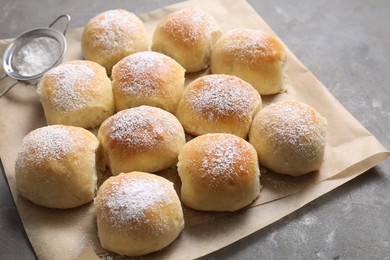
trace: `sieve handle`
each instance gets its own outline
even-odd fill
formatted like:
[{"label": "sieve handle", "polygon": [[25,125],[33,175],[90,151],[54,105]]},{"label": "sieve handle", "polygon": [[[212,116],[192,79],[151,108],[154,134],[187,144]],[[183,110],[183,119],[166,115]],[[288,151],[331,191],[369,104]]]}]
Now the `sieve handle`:
[{"label": "sieve handle", "polygon": [[67,20],[65,27],[63,31],[63,35],[65,35],[69,25],[71,19],[70,15],[66,14],[63,14],[61,15],[54,20],[48,27],[51,27],[57,22],[61,19],[64,18]]},{"label": "sieve handle", "polygon": [[[9,86],[4,89],[0,94],[0,98],[2,98],[10,89],[16,85],[19,81],[17,81],[15,82]],[[5,74],[0,77],[0,81],[1,81],[9,75]]]}]

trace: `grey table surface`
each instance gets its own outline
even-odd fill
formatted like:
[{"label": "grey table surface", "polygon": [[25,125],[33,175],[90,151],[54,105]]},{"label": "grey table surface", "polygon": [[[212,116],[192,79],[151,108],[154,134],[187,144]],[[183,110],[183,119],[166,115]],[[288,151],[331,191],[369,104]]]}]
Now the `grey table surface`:
[{"label": "grey table surface", "polygon": [[[361,0],[301,0],[297,1],[281,0],[270,1],[262,0],[247,0],[293,52],[349,111],[386,147],[390,149],[390,75],[389,71],[390,63],[390,0],[365,1]],[[310,203],[294,213],[271,225],[225,248],[206,256],[205,259],[390,259],[390,159],[346,184]],[[137,14],[150,11],[179,1],[173,0],[122,0],[118,1],[76,0],[0,0],[0,39],[15,37],[27,29],[46,25],[61,13],[69,13],[72,17],[71,28],[82,27],[88,19],[103,11],[120,7],[131,11]],[[8,190],[4,177],[0,177],[0,259],[34,259],[34,255],[25,237],[22,225]]]}]

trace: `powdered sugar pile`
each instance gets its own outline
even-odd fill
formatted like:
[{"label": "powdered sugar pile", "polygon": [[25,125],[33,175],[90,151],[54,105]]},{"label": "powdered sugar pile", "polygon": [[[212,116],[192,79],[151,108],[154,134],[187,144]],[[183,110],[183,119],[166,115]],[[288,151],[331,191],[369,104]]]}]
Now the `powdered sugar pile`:
[{"label": "powdered sugar pile", "polygon": [[229,116],[241,119],[244,118],[251,118],[253,113],[256,108],[256,101],[257,94],[251,86],[236,77],[224,75],[215,75],[206,76],[198,80],[197,87],[191,88],[185,96],[185,99],[195,113],[204,117],[208,120],[212,122],[221,118]]},{"label": "powdered sugar pile", "polygon": [[14,55],[12,62],[19,74],[23,76],[34,76],[39,74],[45,71],[54,65],[60,57],[61,53],[60,44],[56,40],[49,37],[39,37],[33,39],[20,48]]}]

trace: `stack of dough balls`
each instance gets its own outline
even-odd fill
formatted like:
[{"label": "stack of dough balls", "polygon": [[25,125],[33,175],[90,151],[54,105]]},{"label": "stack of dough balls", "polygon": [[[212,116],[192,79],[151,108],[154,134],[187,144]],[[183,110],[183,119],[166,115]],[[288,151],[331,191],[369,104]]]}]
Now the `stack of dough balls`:
[{"label": "stack of dough balls", "polygon": [[167,246],[176,239],[184,227],[184,222],[181,204],[172,183],[162,177],[152,174],[141,172],[131,172],[111,177],[103,183],[98,192],[95,202],[95,206],[97,217],[98,234],[102,247],[118,254],[130,256],[138,256],[157,251]]},{"label": "stack of dough balls", "polygon": [[117,111],[123,110],[127,108],[136,107],[142,105],[146,105],[158,107],[168,111],[174,114],[180,100],[184,88],[185,72],[184,68],[178,63],[168,56],[155,52],[147,51],[133,54],[126,57],[115,65],[112,72],[112,85],[116,108]]},{"label": "stack of dough balls", "polygon": [[97,184],[97,177],[102,166],[102,162],[101,157],[98,152],[99,143],[96,137],[90,132],[82,128],[70,126],[55,125],[39,128],[31,132],[24,138],[16,160],[15,169],[16,186],[20,195],[38,205],[53,208],[63,209],[76,207],[92,201],[94,197]]},{"label": "stack of dough balls", "polygon": [[249,133],[249,141],[255,148],[258,154],[260,163],[264,166],[277,173],[298,176],[318,170],[324,158],[325,138],[327,121],[315,109],[308,105],[297,101],[281,101],[270,105],[261,110],[257,115],[254,120]]},{"label": "stack of dough balls", "polygon": [[86,128],[90,128],[98,126],[107,118],[113,114],[115,110],[111,82],[102,66],[94,62],[82,60],[76,60],[74,61],[66,62],[50,70],[44,74],[38,85],[37,91],[44,109],[46,120],[49,125],[55,124],[72,125]]},{"label": "stack of dough balls", "polygon": [[106,161],[113,175],[116,175],[122,172],[140,171],[151,172],[156,172],[173,166],[177,163],[179,151],[185,142],[185,136],[183,128],[177,118],[169,112],[159,108],[148,106],[141,106],[120,111],[103,122],[98,132],[98,138],[103,148]]},{"label": "stack of dough balls", "polygon": [[85,59],[97,62],[106,68],[108,74],[110,75],[112,67],[120,60],[130,54],[147,50],[148,47],[147,36],[143,23],[137,16],[130,12],[120,9],[115,9],[104,12],[94,17],[88,21],[83,31],[81,42],[82,53]]},{"label": "stack of dough balls", "polygon": [[185,131],[193,135],[200,135],[208,133],[230,133],[246,139],[254,115],[261,109],[262,105],[261,97],[255,89],[248,83],[234,76],[218,74],[204,76],[195,80],[188,85],[184,92],[176,113],[176,115],[184,127]]},{"label": "stack of dough balls", "polygon": [[212,51],[211,62],[211,69],[212,73],[228,74],[237,76],[251,84],[261,95],[277,94],[281,92],[283,87],[285,76],[285,67],[286,55],[282,44],[274,37],[260,30],[238,28],[231,31],[222,36],[215,45]]},{"label": "stack of dough balls", "polygon": [[222,33],[217,22],[213,16],[199,8],[189,8],[174,12],[166,16],[157,26],[154,32],[151,49],[154,51],[163,53],[171,57],[178,62],[185,68],[187,72],[194,72],[199,71],[208,67],[210,63],[211,49]]},{"label": "stack of dough balls", "polygon": [[257,154],[253,146],[243,139],[231,134],[207,134],[195,138],[185,144],[179,155],[178,172],[182,183],[181,192],[181,199],[184,204],[196,210],[209,211],[234,211],[246,206],[258,197],[260,190],[260,176],[258,164]]}]

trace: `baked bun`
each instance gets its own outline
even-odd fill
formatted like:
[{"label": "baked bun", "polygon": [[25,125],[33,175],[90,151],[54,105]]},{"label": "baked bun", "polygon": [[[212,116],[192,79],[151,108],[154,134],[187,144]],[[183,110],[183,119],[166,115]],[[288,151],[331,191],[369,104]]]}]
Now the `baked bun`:
[{"label": "baked bun", "polygon": [[95,206],[97,218],[98,234],[102,247],[106,249],[121,255],[134,256],[138,256],[157,251],[165,247],[174,241],[179,235],[184,227],[184,221],[182,209],[180,201],[173,187],[173,183],[157,175],[141,172],[132,172],[111,177],[105,181],[99,189],[95,202]]},{"label": "baked bun", "polygon": [[88,21],[83,31],[81,42],[81,47],[82,53],[85,59],[97,62],[106,68],[108,74],[110,74],[113,66],[120,60],[130,54],[147,50],[148,48],[147,35],[142,21],[134,14],[125,10],[119,9],[115,9],[104,12],[94,17]]},{"label": "baked bun", "polygon": [[82,128],[78,127],[58,125],[39,128],[31,132],[24,138],[16,160],[15,169],[16,186],[20,195],[38,205],[57,209],[73,208],[89,202],[93,200],[97,184],[97,179],[102,162],[98,152],[99,143],[96,137],[90,132]]},{"label": "baked bun", "polygon": [[123,172],[137,171],[156,172],[176,165],[179,151],[185,142],[185,138],[184,131],[180,123],[175,116],[168,112],[159,108],[147,106],[141,106],[121,111],[104,121],[99,130],[98,137],[104,150],[106,160],[113,176]]},{"label": "baked bun", "polygon": [[199,135],[207,133],[230,133],[246,139],[253,117],[257,111],[261,109],[262,103],[261,98],[257,91],[248,83],[234,76],[213,74],[215,75],[207,75],[197,79],[189,84],[184,92],[176,113],[186,132],[195,135]]},{"label": "baked bun", "polygon": [[284,84],[286,56],[283,46],[276,38],[259,30],[247,29],[234,29],[221,37],[215,45],[212,51],[211,62],[211,73],[235,75],[250,83],[261,95],[266,95],[280,93]]},{"label": "baked bun", "polygon": [[254,148],[246,140],[230,134],[207,134],[195,138],[185,144],[179,155],[178,172],[182,183],[181,192],[181,199],[184,204],[196,210],[209,211],[234,211],[246,206],[259,196],[260,188],[260,174],[258,164],[257,154]]},{"label": "baked bun", "polygon": [[165,55],[155,52],[147,51],[133,54],[124,58],[115,65],[112,72],[112,84],[115,102],[117,111],[123,110],[127,108],[136,107],[142,105],[146,105],[158,107],[168,111],[174,114],[181,97],[184,87],[184,79],[185,71],[183,67],[171,58]]},{"label": "baked bun", "polygon": [[189,8],[174,12],[166,16],[157,26],[154,32],[151,49],[154,51],[163,53],[171,57],[178,62],[185,68],[187,72],[194,72],[199,71],[208,67],[210,62],[211,49],[222,33],[217,22],[213,16],[199,8]]},{"label": "baked bun", "polygon": [[254,120],[249,133],[249,141],[255,148],[258,154],[260,163],[261,164],[276,173],[298,176],[315,171],[319,169],[324,157],[325,139],[327,121],[313,107],[297,101],[281,101],[270,105],[261,110],[257,115]]},{"label": "baked bun", "polygon": [[60,124],[77,126],[87,128],[98,126],[108,117],[114,113],[114,102],[110,80],[106,74],[105,69],[97,63],[83,60],[77,60],[64,63],[46,72],[38,84],[38,93],[44,109],[44,113],[48,124]]}]

